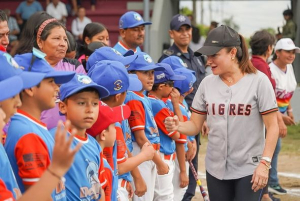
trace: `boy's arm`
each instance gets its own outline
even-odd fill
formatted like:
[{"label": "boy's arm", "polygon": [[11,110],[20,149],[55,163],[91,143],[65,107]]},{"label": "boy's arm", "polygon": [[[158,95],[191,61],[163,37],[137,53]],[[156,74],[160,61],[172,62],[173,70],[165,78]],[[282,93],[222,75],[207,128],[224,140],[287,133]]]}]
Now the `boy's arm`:
[{"label": "boy's arm", "polygon": [[176,143],[176,149],[177,159],[179,164],[180,174],[180,187],[183,188],[187,186],[189,182],[189,179],[186,172],[185,157],[185,149],[184,144],[180,143]]}]

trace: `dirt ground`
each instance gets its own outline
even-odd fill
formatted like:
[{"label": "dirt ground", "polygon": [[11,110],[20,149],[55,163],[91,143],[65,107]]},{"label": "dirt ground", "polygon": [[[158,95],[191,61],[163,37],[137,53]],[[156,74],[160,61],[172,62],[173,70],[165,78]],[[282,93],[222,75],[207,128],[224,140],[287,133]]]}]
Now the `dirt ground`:
[{"label": "dirt ground", "polygon": [[[275,197],[279,198],[283,201],[300,201],[300,156],[298,155],[289,155],[285,153],[279,155],[278,168],[280,184],[284,188],[289,192],[285,195],[279,196],[276,195]],[[206,190],[207,190],[205,177],[204,179],[205,167],[204,161],[205,155],[207,142],[206,140],[202,140],[202,144],[200,148],[199,161],[198,172],[200,172],[199,177],[201,180],[202,184]],[[202,195],[200,194],[199,190],[197,190],[196,195],[193,199],[193,201],[203,201]]]}]

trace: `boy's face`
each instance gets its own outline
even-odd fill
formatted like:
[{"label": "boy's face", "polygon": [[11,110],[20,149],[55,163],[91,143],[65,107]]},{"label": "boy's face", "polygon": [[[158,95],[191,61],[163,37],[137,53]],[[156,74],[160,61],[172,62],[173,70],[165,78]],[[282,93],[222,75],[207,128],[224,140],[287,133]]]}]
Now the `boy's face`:
[{"label": "boy's face", "polygon": [[42,110],[47,110],[52,108],[55,107],[55,102],[56,102],[59,90],[59,88],[57,84],[55,82],[53,78],[46,78],[42,80],[39,87],[34,87],[33,89],[34,97],[37,102]]},{"label": "boy's face", "polygon": [[11,117],[15,114],[17,110],[21,105],[22,104],[20,98],[19,94],[17,94],[17,95],[11,98],[5,100],[1,102],[2,108],[2,109],[4,112],[6,116],[6,117],[4,121],[7,123]]},{"label": "boy's face", "polygon": [[68,120],[70,120],[72,126],[76,128],[77,130],[81,130],[91,128],[92,126],[96,121],[98,117],[99,109],[99,96],[96,92],[90,91],[92,92],[83,92],[76,94],[73,95],[68,98],[66,104],[65,102],[61,102],[60,107],[60,112],[61,112],[66,115]]},{"label": "boy's face", "polygon": [[162,85],[162,97],[164,98],[168,98],[170,94],[172,91],[174,85],[174,81],[170,81],[172,80],[168,81],[164,83],[162,83],[163,87]]},{"label": "boy's face", "polygon": [[116,138],[116,131],[115,126],[114,124],[110,124],[107,130],[106,129],[105,143],[106,147],[110,147],[114,146],[114,145]]},{"label": "boy's face", "polygon": [[136,76],[137,74],[138,78],[141,82],[143,86],[143,90],[150,91],[152,89],[154,82],[154,70],[151,70],[147,71],[136,71]]},{"label": "boy's face", "polygon": [[5,125],[6,124],[4,120],[6,117],[6,116],[3,110],[2,109],[1,107],[0,109],[0,144],[2,141],[3,129]]}]

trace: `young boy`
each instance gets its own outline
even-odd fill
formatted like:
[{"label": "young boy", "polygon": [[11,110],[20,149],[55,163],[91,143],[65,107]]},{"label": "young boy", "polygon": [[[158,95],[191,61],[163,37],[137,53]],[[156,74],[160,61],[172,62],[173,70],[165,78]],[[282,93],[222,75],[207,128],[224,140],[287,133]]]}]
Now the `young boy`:
[{"label": "young boy", "polygon": [[[174,201],[181,201],[186,191],[188,183],[189,165],[187,161],[190,161],[195,155],[196,148],[194,136],[187,137],[181,134],[181,137],[176,141],[176,149],[177,157],[175,161],[175,170],[173,179],[174,193]],[[174,70],[175,74],[182,75],[186,77],[186,79],[174,82],[174,86],[180,93],[179,105],[181,112],[183,116],[183,121],[188,121],[191,115],[184,97],[188,95],[193,89],[193,84],[196,80],[196,78],[193,74],[191,70],[184,68],[179,68]],[[166,100],[166,105],[172,110],[174,110],[173,105],[171,99]]]},{"label": "young boy", "polygon": [[[86,75],[80,74],[76,74],[72,80],[65,84],[61,85],[60,90],[60,98],[59,107],[60,113],[66,116],[66,119],[70,121],[71,127],[76,129],[77,133],[74,138],[73,145],[74,146],[81,142],[83,144],[80,150],[76,156],[73,164],[65,176],[66,180],[65,185],[68,200],[99,200],[100,196],[104,201],[104,196],[101,196],[101,186],[99,179],[100,173],[100,167],[101,163],[100,156],[101,149],[98,143],[91,136],[87,135],[86,130],[91,127],[96,121],[98,117],[99,105],[99,99],[109,95],[107,89],[92,82],[91,78]],[[54,134],[57,128],[53,128],[50,132]]]},{"label": "young boy", "polygon": [[[127,189],[131,187],[130,183],[132,179],[129,171],[132,171],[136,184],[142,185],[140,180],[142,179],[138,170],[136,167],[141,163],[147,160],[151,160],[154,153],[153,147],[144,147],[143,152],[138,156],[127,159],[127,155],[132,151],[131,133],[127,119],[121,122],[117,122],[115,126],[117,131],[115,147],[106,147],[103,152],[109,164],[111,165],[112,169],[118,173],[119,182],[113,182],[118,191],[118,199],[122,201],[127,200],[132,192],[128,192]],[[139,91],[142,89],[142,85],[136,75],[128,75],[125,66],[121,63],[117,61],[109,61],[107,60],[98,62],[89,74],[96,83],[107,88],[110,92],[110,96],[102,99],[102,103],[106,104],[111,107],[114,107],[122,105],[126,96],[126,91]],[[125,151],[128,149],[129,147],[129,151]]]},{"label": "young boy", "polygon": [[129,118],[129,124],[133,133],[132,137],[133,145],[133,155],[137,155],[140,151],[142,147],[146,142],[150,142],[156,151],[152,160],[153,161],[147,161],[139,165],[139,169],[144,179],[147,184],[147,191],[145,195],[141,197],[134,196],[134,199],[149,201],[147,200],[153,200],[154,196],[154,191],[155,181],[157,176],[162,177],[166,175],[169,171],[169,167],[161,158],[159,154],[160,144],[160,140],[157,126],[153,116],[151,104],[148,98],[144,94],[145,91],[149,91],[152,89],[154,82],[154,71],[160,70],[164,70],[164,67],[155,64],[152,59],[148,54],[142,52],[140,53],[136,53],[138,56],[136,60],[130,64],[131,65],[127,68],[128,72],[136,74],[142,83],[143,87],[141,91],[137,92],[128,91],[125,102],[132,109],[131,115]]},{"label": "young boy", "polygon": [[[23,192],[38,181],[44,171],[47,170],[53,173],[53,170],[48,169],[52,155],[54,140],[47,129],[45,124],[40,121],[40,118],[42,111],[55,107],[55,102],[59,89],[57,85],[69,81],[74,76],[74,72],[66,72],[56,71],[42,58],[40,54],[26,53],[28,54],[17,55],[15,59],[24,69],[26,71],[44,73],[44,78],[37,86],[26,89],[23,90],[20,94],[22,105],[15,115],[12,117],[7,136],[5,147],[6,151],[16,177],[21,192]],[[61,200],[65,199],[65,192],[63,188],[63,181],[52,194],[52,200]]]},{"label": "young boy", "polygon": [[175,165],[174,161],[176,157],[175,148],[175,142],[180,136],[180,132],[173,132],[169,133],[164,126],[164,122],[165,118],[170,116],[174,116],[173,112],[169,110],[165,104],[162,99],[165,98],[171,97],[173,107],[176,115],[180,117],[181,113],[179,106],[179,98],[180,94],[174,87],[173,89],[174,81],[186,79],[184,76],[177,75],[176,76],[169,64],[159,64],[164,66],[165,70],[163,71],[154,71],[154,85],[148,96],[152,106],[153,115],[155,120],[158,127],[160,140],[160,155],[162,159],[169,167],[169,173],[164,177],[158,177],[156,181],[154,199],[161,200],[168,200],[173,201],[174,198],[173,193],[173,186],[172,181],[174,174]]},{"label": "young boy", "polygon": [[[94,126],[90,129],[89,130],[91,135],[97,140],[103,150],[107,147],[111,147],[114,145],[116,138],[116,132],[115,123],[123,121],[123,120],[128,118],[130,114],[130,109],[128,106],[124,105],[112,108],[106,105],[100,105],[99,108],[99,115],[97,120]],[[103,153],[101,151],[101,156],[104,160],[105,172],[106,179],[108,182],[106,186],[104,186],[105,192],[105,201],[115,200],[116,199],[111,197],[112,192],[118,190],[113,188],[113,171],[105,158],[106,157],[103,157]]]}]

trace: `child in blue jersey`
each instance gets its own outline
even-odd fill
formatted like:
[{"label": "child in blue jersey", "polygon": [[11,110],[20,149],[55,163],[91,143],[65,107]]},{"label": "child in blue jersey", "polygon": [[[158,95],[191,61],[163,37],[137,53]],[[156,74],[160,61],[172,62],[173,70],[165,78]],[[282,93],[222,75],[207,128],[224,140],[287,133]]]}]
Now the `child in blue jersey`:
[{"label": "child in blue jersey", "polygon": [[[173,179],[174,193],[174,201],[181,201],[186,191],[188,183],[189,165],[187,161],[191,161],[195,157],[196,149],[196,142],[194,136],[189,136],[187,137],[184,135],[182,133],[180,139],[176,140],[176,149],[177,157],[175,161],[175,170]],[[175,74],[185,76],[186,78],[185,80],[175,81],[174,86],[180,93],[179,106],[183,117],[183,121],[189,120],[191,114],[189,110],[186,102],[184,98],[193,91],[193,83],[197,80],[191,70],[184,68],[179,68],[174,70]],[[174,110],[173,105],[170,98],[166,103],[168,107],[172,110]]]},{"label": "child in blue jersey", "polygon": [[129,73],[133,73],[137,75],[143,86],[142,90],[137,92],[131,91],[127,92],[125,103],[132,109],[131,115],[129,118],[129,124],[132,132],[133,150],[133,155],[137,155],[141,150],[142,146],[147,142],[151,143],[153,147],[156,151],[152,160],[144,162],[140,165],[138,167],[147,185],[147,191],[145,195],[141,197],[135,196],[134,195],[134,199],[143,200],[153,200],[154,196],[154,189],[156,177],[165,175],[169,172],[169,168],[167,164],[162,160],[159,154],[160,145],[160,141],[158,129],[152,111],[152,107],[148,97],[144,95],[145,91],[150,91],[154,83],[154,71],[160,70],[164,70],[164,67],[158,65],[153,62],[151,57],[147,54],[143,52],[139,53],[136,53],[138,56],[136,60],[131,63],[127,69]]},{"label": "child in blue jersey", "polygon": [[154,71],[154,83],[152,90],[148,94],[149,100],[150,100],[155,121],[158,126],[160,141],[160,155],[163,161],[168,164],[169,168],[168,174],[157,178],[155,188],[155,193],[154,200],[167,200],[174,201],[173,190],[173,186],[172,181],[174,174],[176,153],[175,152],[175,141],[180,137],[180,133],[174,132],[169,133],[166,129],[163,122],[166,118],[170,116],[174,116],[173,112],[168,108],[162,99],[170,96],[173,104],[174,111],[177,116],[181,116],[181,112],[179,108],[179,97],[180,95],[177,89],[173,88],[174,81],[179,80],[185,79],[185,77],[180,75],[176,75],[172,69],[169,64],[159,64],[164,66],[165,69],[162,71]]},{"label": "child in blue jersey", "polygon": [[[22,105],[15,115],[11,118],[11,122],[8,131],[5,147],[6,151],[16,177],[21,192],[23,192],[29,187],[38,181],[45,170],[53,171],[48,168],[52,156],[52,152],[54,144],[54,140],[47,129],[45,124],[40,121],[41,112],[55,106],[55,102],[58,91],[58,86],[56,85],[69,81],[74,76],[74,72],[59,72],[54,70],[44,58],[45,55],[38,51],[32,51],[34,52],[15,56],[16,62],[27,71],[42,73],[44,77],[40,83],[36,86],[32,86],[23,90],[20,94]],[[65,200],[65,193],[63,181],[61,181],[56,190],[51,195],[53,200]]]},{"label": "child in blue jersey", "polygon": [[[67,120],[71,121],[71,128],[75,128],[77,132],[74,138],[73,145],[74,146],[81,142],[82,144],[81,149],[76,156],[73,164],[65,176],[66,180],[65,184],[68,200],[91,200],[95,201],[100,199],[104,200],[100,181],[101,171],[101,161],[100,156],[101,148],[95,139],[86,133],[86,129],[90,128],[96,121],[98,117],[99,105],[99,99],[109,95],[107,89],[94,83],[88,75],[80,74],[76,74],[71,81],[60,86],[60,95],[59,110],[61,114],[65,115]],[[50,131],[53,135],[56,129],[56,127]]]},{"label": "child in blue jersey", "polygon": [[[151,160],[153,156],[154,152],[153,148],[150,146],[144,146],[143,151],[137,156],[128,158],[132,149],[131,133],[127,118],[121,122],[116,122],[116,142],[113,147],[106,147],[104,150],[104,154],[109,163],[114,171],[118,173],[118,181],[113,181],[114,187],[118,190],[117,194],[118,200],[122,201],[129,200],[133,193],[130,182],[133,182],[129,171],[131,171],[138,191],[137,194],[141,194],[141,187],[145,185],[137,167],[141,163],[147,160]],[[126,91],[139,91],[142,89],[142,85],[136,75],[128,75],[125,66],[121,63],[117,61],[112,61],[104,60],[98,62],[89,73],[92,79],[98,84],[107,88],[110,92],[110,96],[102,99],[103,103],[111,107],[114,107],[122,105],[126,96]],[[112,196],[116,197],[116,192],[112,191]],[[114,159],[114,161],[109,161],[110,157]]]},{"label": "child in blue jersey", "polygon": [[[106,105],[99,105],[99,114],[98,118],[96,122],[90,130],[89,128],[89,133],[97,140],[101,147],[103,149],[107,147],[111,147],[114,145],[116,138],[116,132],[115,123],[120,122],[129,117],[130,113],[130,109],[128,106],[124,105],[112,108]],[[101,151],[101,156],[104,162],[105,176],[108,183],[104,186],[105,192],[105,201],[117,200],[116,197],[112,197],[112,194],[115,194],[117,190],[113,184],[113,171],[111,167],[103,156],[103,154]]]}]

